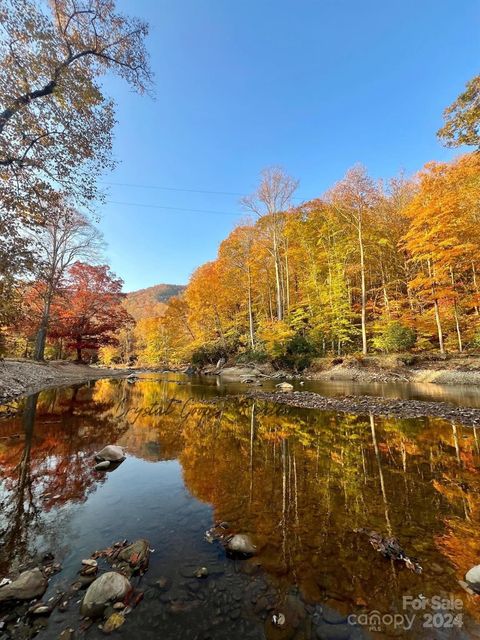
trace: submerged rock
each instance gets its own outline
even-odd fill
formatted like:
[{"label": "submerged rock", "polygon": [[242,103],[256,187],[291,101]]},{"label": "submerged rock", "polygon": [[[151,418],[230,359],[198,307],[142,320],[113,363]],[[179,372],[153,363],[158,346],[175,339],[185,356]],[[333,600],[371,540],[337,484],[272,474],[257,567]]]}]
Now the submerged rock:
[{"label": "submerged rock", "polygon": [[131,585],[127,578],[119,573],[112,571],[101,575],[90,585],[85,595],[81,605],[81,615],[93,618],[98,617],[102,615],[106,606],[111,603],[124,599],[131,590]]},{"label": "submerged rock", "polygon": [[227,550],[232,553],[248,555],[252,555],[256,553],[256,546],[252,542],[250,538],[247,534],[236,534],[227,540],[225,545]]},{"label": "submerged rock", "polygon": [[119,462],[124,460],[126,456],[122,447],[115,445],[107,445],[100,451],[94,457],[99,461]]},{"label": "submerged rock", "polygon": [[12,600],[30,600],[42,596],[46,590],[49,583],[39,568],[26,571],[20,574],[18,578],[12,582],[0,588],[0,602],[4,602]]}]

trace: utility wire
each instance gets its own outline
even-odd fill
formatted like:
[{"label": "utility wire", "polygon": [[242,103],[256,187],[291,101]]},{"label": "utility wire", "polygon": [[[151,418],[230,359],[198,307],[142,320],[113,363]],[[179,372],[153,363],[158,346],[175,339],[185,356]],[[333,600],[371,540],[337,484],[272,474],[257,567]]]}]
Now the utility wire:
[{"label": "utility wire", "polygon": [[228,212],[211,210],[199,209],[195,209],[175,207],[159,205],[155,204],[147,204],[127,202],[116,201],[106,200],[105,202],[109,204],[116,205],[123,205],[143,208],[147,208],[167,210],[189,213],[200,213],[221,215],[234,216],[239,217],[237,216],[246,215],[241,212]]},{"label": "utility wire", "polygon": [[[110,186],[118,186],[131,188],[146,189],[160,190],[174,192],[194,193],[220,195],[240,197],[244,197],[246,193],[202,189],[180,188],[176,188],[157,185],[151,185],[130,183],[114,182],[102,181],[102,184]],[[291,199],[301,201],[306,199],[300,196],[296,196]]]},{"label": "utility wire", "polygon": [[218,191],[201,189],[179,188],[168,187],[157,185],[151,185],[128,183],[114,182],[110,182],[102,181],[102,183],[111,186],[118,186],[135,188],[139,188],[161,190],[177,192],[196,193],[205,194],[224,195],[241,197],[241,196],[245,195],[244,193],[223,191]]}]

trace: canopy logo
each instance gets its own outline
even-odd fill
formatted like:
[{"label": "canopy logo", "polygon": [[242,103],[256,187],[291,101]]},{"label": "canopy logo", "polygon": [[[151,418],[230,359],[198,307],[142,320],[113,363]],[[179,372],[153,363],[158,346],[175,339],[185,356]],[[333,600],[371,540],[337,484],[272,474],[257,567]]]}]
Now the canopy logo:
[{"label": "canopy logo", "polygon": [[411,631],[415,624],[427,629],[446,629],[461,628],[463,624],[463,603],[461,599],[453,597],[434,596],[430,598],[421,595],[417,597],[409,596],[403,596],[403,613],[382,613],[376,610],[358,614],[352,614],[347,618],[348,624],[363,627],[372,632],[380,632],[388,630],[398,630]]}]

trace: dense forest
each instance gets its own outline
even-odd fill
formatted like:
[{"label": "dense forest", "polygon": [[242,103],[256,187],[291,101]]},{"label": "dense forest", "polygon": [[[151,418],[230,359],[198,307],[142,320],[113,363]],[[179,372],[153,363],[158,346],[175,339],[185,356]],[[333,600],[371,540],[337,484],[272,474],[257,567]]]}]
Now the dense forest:
[{"label": "dense forest", "polygon": [[353,168],[323,196],[295,207],[291,206],[297,183],[277,167],[264,170],[257,192],[242,201],[255,217],[251,223],[236,227],[220,246],[217,258],[195,270],[183,295],[170,299],[163,315],[143,320],[140,327],[120,333],[120,345],[107,347],[101,352],[105,361],[125,361],[136,356],[148,364],[192,361],[196,364],[213,363],[223,357],[235,357],[245,361],[270,359],[285,366],[306,367],[315,356],[435,349],[460,351],[480,346],[480,293],[478,249],[480,242],[480,154],[466,154],[449,163],[428,163],[411,181],[402,176],[383,182],[373,180],[361,165]]},{"label": "dense forest", "polygon": [[401,175],[385,181],[373,179],[362,166],[355,166],[336,184],[316,199],[300,204],[295,196],[298,182],[277,166],[263,170],[256,192],[241,199],[250,221],[235,228],[221,244],[216,259],[197,268],[185,289],[170,288],[164,298],[147,305],[138,292],[135,304],[124,297],[122,280],[106,264],[103,240],[98,230],[97,206],[104,198],[100,180],[115,164],[111,154],[115,116],[113,99],[104,91],[103,76],[116,74],[138,93],[151,93],[153,84],[145,42],[147,23],[118,14],[111,0],[96,0],[81,10],[69,0],[52,0],[50,8],[28,0],[3,0],[1,17],[4,34],[0,42],[0,63],[4,72],[0,85],[0,350],[13,357],[99,359],[104,363],[215,363],[220,358],[254,361],[268,360],[301,370],[318,356],[418,350],[460,351],[480,347],[479,232],[480,203],[480,76],[474,77],[444,115],[444,125],[437,134],[447,146],[476,148],[448,163],[428,163],[413,179]]}]

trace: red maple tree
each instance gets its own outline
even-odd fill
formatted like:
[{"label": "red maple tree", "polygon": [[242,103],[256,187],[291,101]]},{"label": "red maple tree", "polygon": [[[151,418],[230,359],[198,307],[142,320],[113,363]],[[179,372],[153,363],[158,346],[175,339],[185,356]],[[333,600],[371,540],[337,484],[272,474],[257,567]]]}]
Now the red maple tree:
[{"label": "red maple tree", "polygon": [[116,343],[114,332],[134,321],[122,305],[122,301],[125,296],[122,292],[123,281],[112,273],[108,265],[95,266],[80,262],[76,262],[69,270],[67,281],[63,294],[56,302],[54,312],[54,320],[49,332],[49,337],[65,339],[67,347],[76,351],[77,361],[82,362],[82,351],[86,349],[96,351],[100,346]]}]

